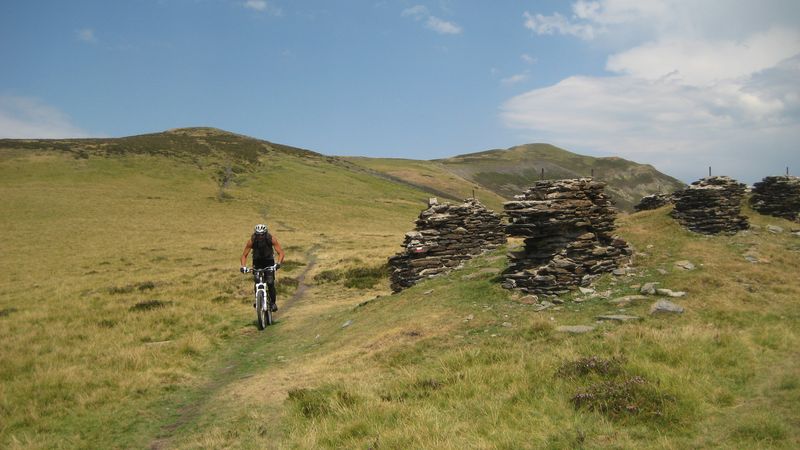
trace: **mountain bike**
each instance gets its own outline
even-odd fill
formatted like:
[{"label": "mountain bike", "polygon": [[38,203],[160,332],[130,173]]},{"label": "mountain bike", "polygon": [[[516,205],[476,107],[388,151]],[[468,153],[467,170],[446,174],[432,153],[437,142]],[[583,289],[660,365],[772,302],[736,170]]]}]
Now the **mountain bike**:
[{"label": "mountain bike", "polygon": [[245,273],[252,272],[255,284],[255,306],[257,317],[257,322],[259,330],[263,330],[268,326],[273,324],[272,310],[270,306],[269,296],[267,291],[268,283],[274,282],[275,278],[275,272],[280,268],[280,264],[276,264],[262,269],[251,269],[245,268]]}]

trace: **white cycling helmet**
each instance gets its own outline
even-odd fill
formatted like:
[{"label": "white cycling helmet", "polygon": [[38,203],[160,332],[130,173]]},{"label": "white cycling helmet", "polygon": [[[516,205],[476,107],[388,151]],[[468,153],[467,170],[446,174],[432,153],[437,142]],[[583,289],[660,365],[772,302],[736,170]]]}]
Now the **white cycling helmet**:
[{"label": "white cycling helmet", "polygon": [[258,234],[262,234],[267,232],[267,226],[264,224],[257,224],[255,227],[255,233]]}]

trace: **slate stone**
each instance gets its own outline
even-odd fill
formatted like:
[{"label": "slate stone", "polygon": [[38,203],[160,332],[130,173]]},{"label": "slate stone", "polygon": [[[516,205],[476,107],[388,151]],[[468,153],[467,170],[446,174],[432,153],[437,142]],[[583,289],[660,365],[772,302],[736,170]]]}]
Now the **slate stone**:
[{"label": "slate stone", "polygon": [[686,292],[680,291],[673,291],[669,289],[657,289],[656,292],[659,295],[671,297],[676,298],[678,298],[686,296]]},{"label": "slate stone", "polygon": [[509,219],[506,231],[509,235],[524,238],[524,249],[509,253],[509,268],[502,273],[506,281],[503,285],[531,293],[557,296],[579,287],[588,285],[597,276],[619,269],[629,263],[633,251],[625,241],[614,235],[616,212],[604,191],[605,184],[590,178],[539,181],[514,200],[504,204],[504,210]]},{"label": "slate stone", "polygon": [[[458,205],[434,203],[421,212],[416,222],[416,230],[406,233],[402,251],[389,259],[391,287],[394,292],[399,292],[425,279],[443,275],[461,266],[463,262],[506,243],[506,236],[500,215],[488,210],[477,199],[468,199],[462,204]],[[475,274],[468,275],[476,278],[498,273],[499,269],[487,268]]]},{"label": "slate stone", "polygon": [[745,191],[745,185],[729,177],[721,176],[702,178],[686,188],[674,193],[675,207],[670,213],[681,225],[693,232],[710,235],[721,234],[734,234],[749,227],[748,219],[741,215],[741,204]]},{"label": "slate stone", "polygon": [[648,295],[652,295],[656,294],[656,286],[660,283],[656,282],[647,282],[641,287],[640,292],[641,294]]},{"label": "slate stone", "polygon": [[680,314],[684,312],[684,308],[676,304],[666,300],[659,300],[651,306],[650,311],[650,315],[663,314]]},{"label": "slate stone", "polygon": [[594,326],[582,325],[566,325],[564,326],[560,326],[556,327],[556,331],[568,333],[573,334],[582,334],[590,332],[596,328]]},{"label": "slate stone", "polygon": [[792,176],[767,176],[760,182],[755,183],[750,201],[752,208],[762,214],[778,217],[800,223],[800,177]]}]

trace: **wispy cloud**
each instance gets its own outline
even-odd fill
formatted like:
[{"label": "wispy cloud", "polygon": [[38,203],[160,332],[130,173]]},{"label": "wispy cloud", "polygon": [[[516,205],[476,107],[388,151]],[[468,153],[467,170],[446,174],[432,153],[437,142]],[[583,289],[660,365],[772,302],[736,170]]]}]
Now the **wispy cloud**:
[{"label": "wispy cloud", "polygon": [[593,39],[596,33],[596,29],[594,25],[573,22],[557,12],[552,15],[547,16],[540,14],[531,14],[527,11],[522,15],[525,19],[525,27],[530,29],[540,35],[551,35],[556,34],[577,36],[582,39],[589,40]]},{"label": "wispy cloud", "polygon": [[254,11],[261,12],[269,14],[276,16],[282,16],[283,12],[279,7],[275,6],[271,3],[264,0],[248,0],[243,3],[243,7]]},{"label": "wispy cloud", "polygon": [[422,5],[415,5],[402,11],[401,16],[404,17],[409,17],[417,21],[425,21],[425,27],[440,34],[449,34],[451,35],[460,34],[464,31],[458,24],[444,20],[432,15],[426,6]]},{"label": "wispy cloud", "polygon": [[434,16],[429,16],[426,22],[426,27],[440,34],[459,34],[463,31],[461,27],[456,24],[451,22],[445,21]]},{"label": "wispy cloud", "polygon": [[531,56],[528,54],[522,54],[520,57],[520,59],[524,62],[528,64],[533,64],[537,62],[537,60],[536,58]]},{"label": "wispy cloud", "polygon": [[501,83],[505,85],[511,85],[526,81],[529,77],[529,75],[526,71],[525,73],[521,73],[512,75],[508,77],[501,79]]},{"label": "wispy cloud", "polygon": [[76,31],[77,39],[83,42],[92,43],[97,43],[97,38],[93,29],[89,28],[84,28]]},{"label": "wispy cloud", "polygon": [[61,111],[35,98],[5,95],[0,95],[0,138],[51,138],[88,137],[89,133],[74,125],[69,117]]},{"label": "wispy cloud", "polygon": [[428,9],[423,5],[416,5],[406,9],[402,11],[401,15],[404,17],[411,17],[417,20],[420,20],[430,15]]}]

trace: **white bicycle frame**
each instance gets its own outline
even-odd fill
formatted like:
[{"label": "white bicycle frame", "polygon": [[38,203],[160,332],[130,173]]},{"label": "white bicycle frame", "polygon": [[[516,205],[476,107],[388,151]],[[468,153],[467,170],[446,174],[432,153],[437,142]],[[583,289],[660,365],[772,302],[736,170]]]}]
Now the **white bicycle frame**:
[{"label": "white bicycle frame", "polygon": [[258,302],[258,295],[261,291],[263,294],[262,298],[264,303],[261,306],[264,311],[269,307],[269,294],[267,290],[267,283],[264,281],[268,272],[272,272],[274,281],[274,276],[277,270],[277,264],[270,266],[263,269],[251,269],[252,272],[261,272],[262,276],[258,278],[255,287],[255,298]]}]

